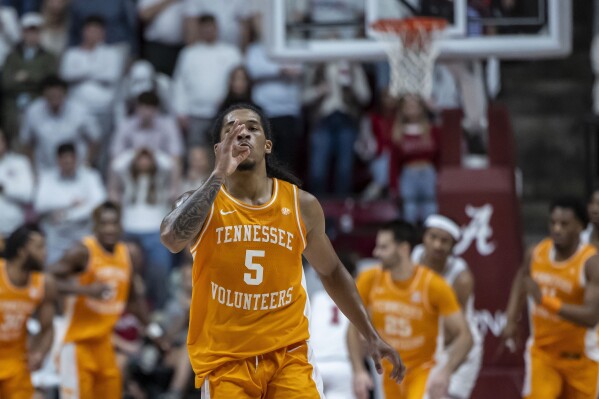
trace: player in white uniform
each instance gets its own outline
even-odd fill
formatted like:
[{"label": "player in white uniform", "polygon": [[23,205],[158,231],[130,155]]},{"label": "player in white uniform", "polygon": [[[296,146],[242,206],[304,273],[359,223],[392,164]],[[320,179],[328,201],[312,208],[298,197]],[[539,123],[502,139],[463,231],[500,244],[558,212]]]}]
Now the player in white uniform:
[{"label": "player in white uniform", "polygon": [[580,238],[581,244],[591,244],[598,248],[599,248],[599,187],[593,191],[587,205],[587,209],[589,218],[589,223],[586,229],[581,233]]},{"label": "player in white uniform", "polygon": [[[437,215],[430,215],[424,223],[425,231],[422,244],[415,247],[412,253],[413,262],[423,264],[443,276],[447,283],[451,285],[455,292],[469,324],[474,343],[465,362],[458,368],[451,378],[448,393],[450,399],[469,399],[475,384],[481,367],[483,352],[483,338],[474,321],[474,280],[466,262],[460,257],[453,255],[453,249],[460,237],[460,228],[455,222],[445,216]],[[442,333],[439,338],[437,361],[441,365],[444,361],[445,353]]]},{"label": "player in white uniform", "polygon": [[[347,347],[347,333],[349,322],[323,288],[313,293],[310,299],[311,305],[310,336],[310,342],[313,346],[315,360],[322,377],[324,388],[324,393],[327,399],[354,399],[352,384],[352,369]],[[340,259],[353,277],[355,273],[355,264],[349,257],[340,255]]]}]

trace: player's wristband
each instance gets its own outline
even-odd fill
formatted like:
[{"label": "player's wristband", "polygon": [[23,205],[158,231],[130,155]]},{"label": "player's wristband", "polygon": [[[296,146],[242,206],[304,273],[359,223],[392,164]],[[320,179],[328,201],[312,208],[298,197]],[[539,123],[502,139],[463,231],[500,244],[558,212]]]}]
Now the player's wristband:
[{"label": "player's wristband", "polygon": [[541,301],[541,305],[553,313],[558,313],[560,310],[562,306],[562,302],[559,298],[551,296],[543,295]]}]

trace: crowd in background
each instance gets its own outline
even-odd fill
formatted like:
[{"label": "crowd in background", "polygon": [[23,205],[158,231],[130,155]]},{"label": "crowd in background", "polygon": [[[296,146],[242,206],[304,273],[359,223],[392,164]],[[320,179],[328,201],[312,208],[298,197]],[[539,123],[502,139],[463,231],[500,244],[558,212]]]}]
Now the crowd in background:
[{"label": "crowd in background", "polygon": [[[0,6],[0,127],[0,236],[5,236],[27,220],[39,223],[48,239],[48,264],[57,261],[65,250],[90,232],[91,210],[108,198],[121,204],[123,211],[123,227],[126,238],[138,244],[145,256],[143,275],[149,303],[166,325],[172,326],[173,353],[162,354],[159,368],[156,354],[136,339],[135,320],[125,314],[119,325],[117,344],[125,364],[136,358],[135,367],[128,367],[127,393],[133,397],[143,397],[143,392],[180,392],[189,382],[190,366],[177,361],[186,357],[176,356],[184,346],[189,294],[189,260],[184,256],[174,257],[160,244],[159,223],[181,193],[199,187],[210,173],[213,156],[212,123],[219,112],[238,102],[253,103],[265,112],[273,129],[274,152],[281,161],[304,179],[305,187],[320,198],[353,196],[368,200],[388,196],[402,202],[404,219],[417,223],[436,211],[436,170],[439,158],[438,108],[416,96],[392,98],[385,88],[388,77],[380,65],[343,61],[309,64],[281,63],[270,58],[262,37],[261,8],[267,1],[147,0],[4,0]],[[315,2],[301,11],[297,19],[321,21],[338,15]],[[347,1],[338,1],[350,17],[359,19],[364,12]],[[440,105],[452,106],[457,104],[440,100],[453,95],[438,92]],[[459,74],[455,74],[453,97],[458,97]],[[476,129],[484,129],[486,122],[478,117]]]}]

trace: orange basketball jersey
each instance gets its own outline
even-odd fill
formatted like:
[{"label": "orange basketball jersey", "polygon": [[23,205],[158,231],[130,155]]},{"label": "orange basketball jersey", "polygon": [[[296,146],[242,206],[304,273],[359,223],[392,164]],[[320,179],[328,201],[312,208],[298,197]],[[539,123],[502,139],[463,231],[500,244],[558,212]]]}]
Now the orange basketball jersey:
[{"label": "orange basketball jersey", "polygon": [[[556,297],[568,304],[581,305],[584,301],[585,279],[585,262],[598,252],[593,245],[582,244],[574,255],[567,260],[560,262],[554,261],[554,252],[552,240],[548,238],[539,243],[534,249],[531,262],[530,271],[532,277],[540,287],[543,294]],[[599,353],[597,347],[597,331],[572,323],[548,311],[544,307],[536,305],[533,301],[529,301],[529,317],[532,322],[532,347],[536,348],[558,356],[587,354],[591,358],[599,361]]]},{"label": "orange basketball jersey", "polygon": [[371,316],[373,324],[384,340],[394,347],[400,354],[408,370],[432,366],[437,343],[440,316],[448,316],[460,310],[456,297],[451,287],[438,275],[426,267],[417,265],[413,275],[409,280],[399,282],[392,279],[391,272],[378,267],[368,270],[359,275],[356,283],[359,292]]},{"label": "orange basketball jersey", "polygon": [[191,250],[194,259],[193,270],[193,288],[188,339],[188,346],[191,362],[196,374],[196,386],[200,385],[208,373],[226,362],[264,354],[309,338],[308,325],[309,307],[305,286],[301,256],[306,244],[305,230],[300,213],[297,187],[282,180],[273,179],[273,192],[270,202],[260,206],[252,206],[235,199],[223,185],[215,200],[197,241]]},{"label": "orange basketball jersey", "polygon": [[102,299],[98,299],[82,295],[69,298],[66,312],[68,324],[64,342],[72,342],[109,337],[116,323],[124,310],[128,300],[129,291],[132,269],[129,253],[124,243],[117,243],[112,254],[107,252],[100,244],[95,237],[87,237],[82,241],[89,253],[89,260],[86,270],[77,277],[80,285],[89,285],[93,283],[102,283],[111,287],[110,295]]},{"label": "orange basketball jersey", "polygon": [[6,268],[6,262],[0,258],[0,380],[9,377],[15,372],[21,370],[26,359],[27,339],[26,321],[32,315],[44,297],[44,278],[42,273],[31,273],[29,283],[23,287],[16,287],[9,280]]}]

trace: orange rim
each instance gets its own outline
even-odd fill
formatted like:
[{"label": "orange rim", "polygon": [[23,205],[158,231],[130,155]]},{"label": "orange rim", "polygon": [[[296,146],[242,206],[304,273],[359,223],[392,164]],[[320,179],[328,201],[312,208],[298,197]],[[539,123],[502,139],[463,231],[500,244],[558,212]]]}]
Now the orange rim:
[{"label": "orange rim", "polygon": [[432,17],[411,17],[413,18],[397,19],[381,19],[374,22],[371,26],[373,30],[385,33],[389,33],[404,34],[402,33],[413,34],[423,31],[430,32],[442,30],[447,26],[447,22],[445,19]]}]

